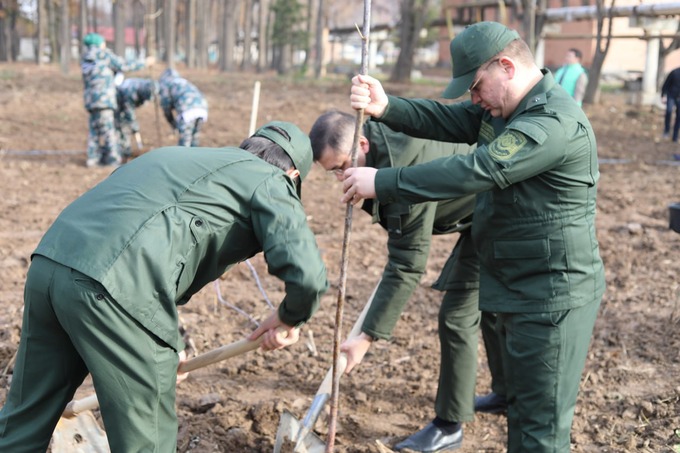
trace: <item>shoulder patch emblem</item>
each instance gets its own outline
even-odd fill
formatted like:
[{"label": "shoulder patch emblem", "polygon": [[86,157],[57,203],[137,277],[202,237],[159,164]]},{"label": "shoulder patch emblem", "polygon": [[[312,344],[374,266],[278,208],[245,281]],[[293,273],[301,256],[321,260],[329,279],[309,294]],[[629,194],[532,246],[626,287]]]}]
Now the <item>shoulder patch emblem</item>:
[{"label": "shoulder patch emblem", "polygon": [[527,139],[524,134],[522,134],[513,130],[509,130],[500,136],[489,145],[489,152],[494,159],[501,160],[508,160],[522,148],[527,144]]}]

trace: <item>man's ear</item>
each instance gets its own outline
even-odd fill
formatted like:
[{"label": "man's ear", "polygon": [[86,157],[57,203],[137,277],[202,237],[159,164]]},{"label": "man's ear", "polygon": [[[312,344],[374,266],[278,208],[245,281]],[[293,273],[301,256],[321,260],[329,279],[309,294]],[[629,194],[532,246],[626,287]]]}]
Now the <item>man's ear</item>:
[{"label": "man's ear", "polygon": [[300,173],[298,169],[292,168],[285,173],[290,176],[293,180],[300,176]]},{"label": "man's ear", "polygon": [[516,72],[516,63],[514,59],[510,57],[506,56],[502,56],[499,60],[499,65],[502,70],[507,74],[509,78],[513,78]]},{"label": "man's ear", "polygon": [[362,134],[359,138],[359,147],[361,151],[365,154],[367,154],[368,153],[370,149],[370,145],[368,139],[364,136]]}]

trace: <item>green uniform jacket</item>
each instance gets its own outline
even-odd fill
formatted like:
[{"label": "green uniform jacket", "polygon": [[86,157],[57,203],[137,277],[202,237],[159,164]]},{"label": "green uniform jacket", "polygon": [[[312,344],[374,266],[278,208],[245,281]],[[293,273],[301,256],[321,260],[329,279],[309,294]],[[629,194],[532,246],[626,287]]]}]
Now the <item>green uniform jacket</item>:
[{"label": "green uniform jacket", "polygon": [[102,283],[109,293],[130,315],[172,347],[180,349],[176,305],[183,304],[207,283],[216,279],[232,265],[263,251],[270,272],[285,282],[286,296],[279,309],[280,319],[288,325],[298,325],[308,320],[318,307],[319,298],[328,288],[326,271],[294,184],[284,172],[248,152],[238,148],[196,148],[189,152],[183,147],[168,147],[152,151],[119,168],[106,179],[69,205],[59,216],[40,242],[35,252],[79,271]]},{"label": "green uniform jacket", "polygon": [[375,181],[378,200],[389,203],[399,199],[413,202],[454,198],[477,193],[472,234],[480,261],[480,310],[495,312],[539,312],[563,310],[584,305],[601,298],[605,287],[604,272],[595,231],[596,187],[599,175],[595,137],[587,117],[547,70],[544,77],[526,96],[508,119],[494,118],[479,106],[468,101],[455,104],[444,104],[429,100],[412,100],[390,97],[388,107],[381,120],[394,129],[413,135],[444,141],[477,143],[477,151],[466,156],[453,156],[415,167],[378,170]]},{"label": "green uniform jacket", "polygon": [[[474,208],[474,195],[452,200],[416,204],[402,203],[375,203],[371,200],[366,200],[361,208],[373,216],[373,223],[379,223],[388,231],[388,262],[384,270],[381,281],[361,330],[375,338],[389,339],[403,309],[425,271],[432,235],[456,232],[469,227],[470,216]],[[385,168],[411,166],[454,154],[468,154],[473,148],[466,144],[443,143],[411,137],[394,131],[382,124],[368,121],[362,129],[370,144],[366,165],[375,168]],[[478,281],[476,259],[468,279],[463,280],[448,278],[453,266],[445,267],[435,287],[444,290]],[[456,277],[467,276],[459,271]]]}]

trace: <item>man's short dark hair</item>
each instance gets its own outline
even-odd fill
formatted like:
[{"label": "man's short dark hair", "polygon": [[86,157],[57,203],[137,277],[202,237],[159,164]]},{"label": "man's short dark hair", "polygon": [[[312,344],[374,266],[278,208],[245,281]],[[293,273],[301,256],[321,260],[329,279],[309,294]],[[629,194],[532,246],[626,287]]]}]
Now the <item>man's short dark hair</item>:
[{"label": "man's short dark hair", "polygon": [[311,143],[313,154],[313,160],[317,161],[321,158],[321,154],[327,145],[336,150],[343,150],[348,140],[353,138],[356,121],[355,116],[349,114],[338,110],[329,110],[318,117],[311,129],[309,136]]},{"label": "man's short dark hair", "polygon": [[[294,164],[291,158],[281,146],[266,138],[258,136],[253,136],[244,140],[239,147],[251,153],[272,165],[286,172],[291,169],[295,168]],[[272,126],[281,135],[290,139],[286,131],[280,128]]]}]

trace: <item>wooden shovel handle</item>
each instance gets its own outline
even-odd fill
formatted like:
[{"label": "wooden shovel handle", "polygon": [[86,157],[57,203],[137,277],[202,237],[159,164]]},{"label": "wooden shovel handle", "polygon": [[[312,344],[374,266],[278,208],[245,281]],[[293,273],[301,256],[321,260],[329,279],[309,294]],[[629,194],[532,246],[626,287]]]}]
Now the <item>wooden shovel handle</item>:
[{"label": "wooden shovel handle", "polygon": [[245,339],[226,345],[220,347],[195,357],[185,362],[178,367],[178,372],[189,372],[199,368],[204,367],[217,362],[231,358],[258,348],[262,342],[264,335],[253,341]]},{"label": "wooden shovel handle", "polygon": [[[199,368],[204,367],[217,362],[231,358],[258,348],[263,340],[263,335],[253,341],[245,339],[226,345],[222,346],[193,358],[185,362],[178,368],[178,372],[189,372]],[[61,417],[71,418],[85,411],[94,409],[99,406],[98,400],[95,393],[79,400],[74,400],[68,403]]]}]

